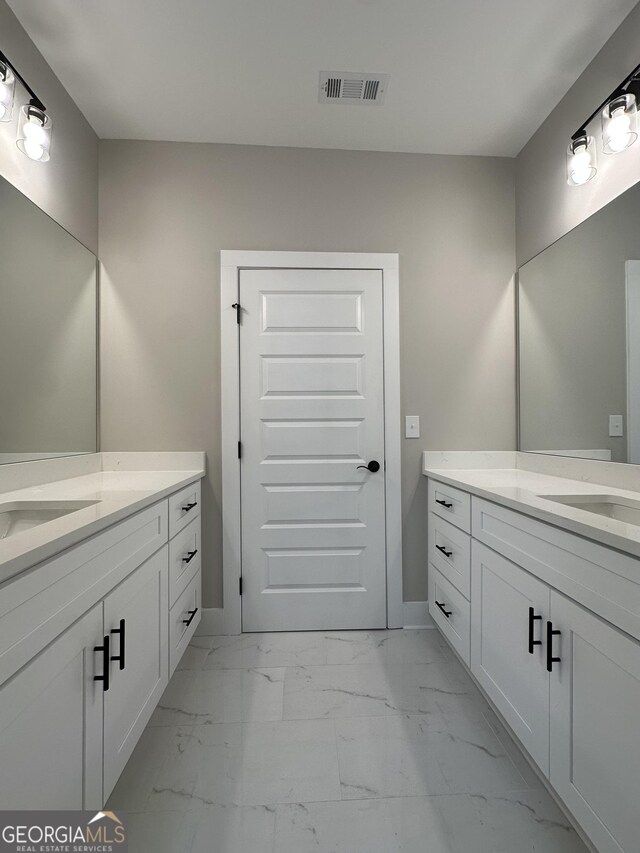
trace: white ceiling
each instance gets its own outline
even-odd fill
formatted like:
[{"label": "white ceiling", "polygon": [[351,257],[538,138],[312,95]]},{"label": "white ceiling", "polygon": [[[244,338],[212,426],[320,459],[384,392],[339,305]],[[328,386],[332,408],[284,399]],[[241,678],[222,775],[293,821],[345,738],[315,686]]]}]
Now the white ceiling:
[{"label": "white ceiling", "polygon": [[[100,137],[465,154],[516,155],[635,4],[637,0],[45,0],[8,0],[10,6]],[[321,70],[391,73],[390,85],[382,107],[318,104],[318,75]]]}]

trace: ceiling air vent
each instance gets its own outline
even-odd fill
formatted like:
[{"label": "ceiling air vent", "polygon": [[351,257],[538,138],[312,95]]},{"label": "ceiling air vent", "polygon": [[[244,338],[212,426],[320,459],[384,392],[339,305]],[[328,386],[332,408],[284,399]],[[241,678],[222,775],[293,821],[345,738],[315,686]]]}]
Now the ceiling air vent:
[{"label": "ceiling air vent", "polygon": [[319,102],[324,103],[359,104],[365,104],[378,105],[382,104],[388,85],[390,74],[364,74],[352,72],[320,72]]}]

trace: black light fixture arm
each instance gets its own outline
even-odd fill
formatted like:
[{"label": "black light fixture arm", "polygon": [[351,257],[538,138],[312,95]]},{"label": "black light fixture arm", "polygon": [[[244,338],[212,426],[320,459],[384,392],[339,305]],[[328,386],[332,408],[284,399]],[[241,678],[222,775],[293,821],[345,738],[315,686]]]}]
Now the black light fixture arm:
[{"label": "black light fixture arm", "polygon": [[0,51],[0,61],[10,68],[16,78],[26,90],[30,96],[30,106],[34,106],[44,112],[46,108],[44,104],[40,99],[32,88],[2,51]]},{"label": "black light fixture arm", "polygon": [[[586,128],[593,120],[604,108],[609,103],[614,99],[625,94],[630,90],[640,99],[640,65],[638,65],[594,111],[579,127],[571,136],[572,142],[586,135]],[[631,86],[632,83],[636,85]]]}]

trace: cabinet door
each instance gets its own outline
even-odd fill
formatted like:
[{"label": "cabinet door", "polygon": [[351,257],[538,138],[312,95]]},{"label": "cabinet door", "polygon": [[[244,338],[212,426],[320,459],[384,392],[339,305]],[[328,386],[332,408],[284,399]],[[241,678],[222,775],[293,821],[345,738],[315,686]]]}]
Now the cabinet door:
[{"label": "cabinet door", "polygon": [[[471,670],[520,740],[544,773],[548,773],[549,753],[549,678],[541,645],[543,626],[549,613],[550,590],[545,584],[480,543],[472,541]],[[531,622],[531,638],[536,642],[530,654],[530,607],[537,618]]]},{"label": "cabinet door", "polygon": [[554,662],[551,677],[551,748],[550,781],[580,824],[601,853],[637,853],[640,801],[640,644],[602,620],[554,591],[551,595],[551,615],[553,628],[561,632],[554,640],[553,655],[561,658],[560,662]]},{"label": "cabinet door", "polygon": [[104,601],[104,617],[105,633],[111,636],[110,690],[104,694],[104,797],[106,801],[132,752],[168,682],[167,632],[168,628],[168,551],[166,545],[118,586]]},{"label": "cabinet door", "polygon": [[102,674],[103,656],[94,652],[94,646],[101,645],[103,635],[102,604],[95,607],[47,647],[0,688],[0,801],[3,809],[81,810],[102,808],[102,685],[93,676]]}]

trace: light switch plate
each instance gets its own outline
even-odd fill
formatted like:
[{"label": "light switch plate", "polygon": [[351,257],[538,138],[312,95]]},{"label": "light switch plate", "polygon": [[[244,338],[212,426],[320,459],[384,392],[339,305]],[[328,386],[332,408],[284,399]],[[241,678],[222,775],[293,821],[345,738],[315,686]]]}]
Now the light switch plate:
[{"label": "light switch plate", "polygon": [[609,437],[619,437],[623,436],[624,432],[623,427],[623,415],[609,415]]},{"label": "light switch plate", "polygon": [[405,438],[420,438],[420,420],[419,416],[405,416]]}]

